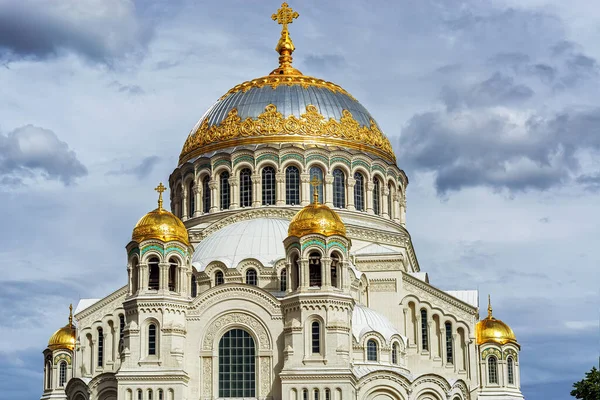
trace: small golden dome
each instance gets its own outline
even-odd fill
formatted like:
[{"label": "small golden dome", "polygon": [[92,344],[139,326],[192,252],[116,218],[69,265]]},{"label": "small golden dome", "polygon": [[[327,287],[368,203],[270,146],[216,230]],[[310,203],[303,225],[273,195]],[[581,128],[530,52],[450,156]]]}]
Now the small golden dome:
[{"label": "small golden dome", "polygon": [[346,229],[344,224],[336,212],[324,205],[317,202],[318,194],[315,189],[314,202],[305,207],[297,213],[291,221],[288,230],[288,235],[291,236],[301,237],[310,234],[320,234],[326,236],[339,235],[346,236]]},{"label": "small golden dome", "polygon": [[132,240],[139,243],[145,240],[152,239],[157,239],[166,242],[176,240],[186,244],[190,246],[188,233],[186,227],[180,219],[170,212],[162,208],[162,194],[166,189],[161,182],[155,190],[159,192],[158,208],[148,213],[139,220],[133,230],[132,236]]},{"label": "small golden dome", "polygon": [[69,320],[68,324],[56,331],[50,338],[48,342],[48,348],[52,350],[66,349],[70,350],[74,350],[75,346],[76,336],[76,329],[72,322],[72,305],[70,305],[70,311]]},{"label": "small golden dome", "polygon": [[488,303],[488,316],[484,319],[480,320],[476,325],[476,337],[478,345],[491,342],[503,345],[507,343],[513,343],[518,345],[514,332],[507,324],[500,320],[496,319],[492,316],[492,311],[491,302]]}]

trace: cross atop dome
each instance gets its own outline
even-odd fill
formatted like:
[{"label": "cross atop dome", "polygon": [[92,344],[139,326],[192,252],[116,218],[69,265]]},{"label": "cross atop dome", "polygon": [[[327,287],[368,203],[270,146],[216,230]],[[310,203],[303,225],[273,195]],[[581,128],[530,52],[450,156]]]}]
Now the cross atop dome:
[{"label": "cross atop dome", "polygon": [[270,17],[279,24],[282,25],[282,29],[280,38],[275,49],[280,54],[279,61],[279,67],[271,72],[270,75],[303,75],[300,71],[292,67],[292,57],[291,55],[295,49],[293,42],[289,35],[288,24],[292,23],[294,19],[298,18],[299,13],[289,7],[285,1],[276,12]]},{"label": "cross atop dome", "polygon": [[166,192],[166,187],[160,182],[159,184],[154,190],[158,192],[159,193],[158,206],[159,209],[162,209],[163,204],[163,200],[162,195],[165,190]]}]

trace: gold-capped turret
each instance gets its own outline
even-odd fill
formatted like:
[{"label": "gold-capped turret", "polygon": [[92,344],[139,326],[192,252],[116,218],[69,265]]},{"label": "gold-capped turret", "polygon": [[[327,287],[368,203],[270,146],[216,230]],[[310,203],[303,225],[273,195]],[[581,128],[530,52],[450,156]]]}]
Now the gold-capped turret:
[{"label": "gold-capped turret", "polygon": [[507,324],[502,321],[497,319],[492,316],[492,309],[490,296],[488,294],[488,316],[480,321],[476,325],[476,334],[477,344],[481,345],[481,344],[493,342],[502,345],[508,343],[513,343],[518,345],[514,332]]},{"label": "gold-capped turret", "polygon": [[288,25],[292,23],[294,19],[298,18],[299,13],[290,8],[287,3],[284,2],[276,13],[272,14],[271,18],[279,24],[282,25],[282,29],[280,38],[275,49],[280,54],[279,61],[279,67],[272,71],[269,75],[303,75],[300,71],[292,67],[292,54],[295,49],[293,42],[289,34]]},{"label": "gold-capped turret", "polygon": [[73,323],[72,308],[73,310],[72,303],[69,307],[69,311],[70,309],[68,324],[56,331],[50,338],[48,344],[48,348],[51,350],[57,350],[61,349],[74,350],[75,346],[76,336],[76,329]]}]

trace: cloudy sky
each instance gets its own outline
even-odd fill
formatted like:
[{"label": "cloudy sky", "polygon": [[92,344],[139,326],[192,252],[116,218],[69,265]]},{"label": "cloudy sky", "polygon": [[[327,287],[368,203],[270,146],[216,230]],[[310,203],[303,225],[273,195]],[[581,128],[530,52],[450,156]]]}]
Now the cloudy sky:
[{"label": "cloudy sky", "polygon": [[[482,304],[491,292],[496,316],[512,325],[522,346],[522,389],[528,399],[567,400],[571,384],[599,361],[599,313],[600,161],[600,9],[590,0],[526,0],[312,1],[298,0],[290,4],[302,14],[290,28],[296,48],[294,65],[307,74],[333,81],[347,89],[369,109],[392,141],[400,165],[409,175],[407,219],[422,269],[429,272],[432,283],[444,289],[480,289]],[[42,351],[51,333],[67,322],[68,304],[84,297],[102,297],[126,282],[126,245],[136,220],[155,206],[154,186],[172,171],[189,130],[216,99],[237,83],[267,74],[277,65],[276,45],[280,28],[269,18],[280,2],[260,1],[183,2],[108,0],[0,0],[0,180],[2,287],[0,294],[0,393],[15,400],[40,398],[42,387]]]}]

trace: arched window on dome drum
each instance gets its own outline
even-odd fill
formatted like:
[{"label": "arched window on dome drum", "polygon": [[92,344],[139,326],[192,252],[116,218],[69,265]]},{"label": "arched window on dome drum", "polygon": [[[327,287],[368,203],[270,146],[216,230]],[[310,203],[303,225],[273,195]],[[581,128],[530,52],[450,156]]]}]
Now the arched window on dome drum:
[{"label": "arched window on dome drum", "polygon": [[446,362],[449,363],[453,363],[453,349],[452,330],[452,326],[450,322],[446,322],[445,325],[445,332],[446,354]]},{"label": "arched window on dome drum", "polygon": [[285,171],[286,185],[286,205],[296,205],[300,204],[300,173],[297,167],[293,166],[288,166]]},{"label": "arched window on dome drum", "polygon": [[357,171],[354,175],[355,182],[354,191],[354,202],[356,210],[361,211],[365,211],[364,203],[364,178],[362,174]]},{"label": "arched window on dome drum", "polygon": [[157,332],[156,325],[151,323],[148,327],[148,355],[156,355],[156,347],[157,337],[156,339]]},{"label": "arched window on dome drum", "polygon": [[103,366],[104,344],[104,340],[103,329],[98,327],[97,332],[97,364],[98,368]]},{"label": "arched window on dome drum", "polygon": [[488,358],[488,382],[491,384],[498,384],[498,375],[497,364],[497,360],[495,356],[491,356],[489,357]]},{"label": "arched window on dome drum", "polygon": [[388,196],[388,215],[390,219],[393,219],[393,196],[394,188],[392,184],[390,183],[388,186],[389,193]]},{"label": "arched window on dome drum", "polygon": [[375,340],[371,339],[367,341],[367,361],[378,361],[377,346],[377,344]]},{"label": "arched window on dome drum", "polygon": [[255,380],[256,374],[256,352],[254,340],[245,330],[239,329],[233,329],[224,334],[219,343],[219,398],[238,398],[243,397],[247,398],[256,396],[256,384]]},{"label": "arched window on dome drum", "polygon": [[318,252],[314,252],[309,255],[309,286],[314,287],[322,287],[321,260],[321,256]]},{"label": "arched window on dome drum", "polygon": [[240,207],[250,207],[252,203],[252,192],[251,171],[249,168],[243,168],[240,173]]},{"label": "arched window on dome drum", "polygon": [[376,215],[380,215],[381,213],[380,200],[381,193],[380,182],[378,178],[374,178],[373,183],[373,206],[374,214]]},{"label": "arched window on dome drum", "polygon": [[346,208],[346,195],[345,180],[345,176],[344,172],[340,169],[333,169],[333,176],[334,179],[333,184],[333,203],[334,207],[342,208]]},{"label": "arched window on dome drum", "polygon": [[211,205],[211,193],[209,185],[210,180],[210,176],[205,176],[202,180],[202,189],[203,213],[207,213],[210,211]]},{"label": "arched window on dome drum", "polygon": [[66,361],[61,361],[59,365],[59,385],[60,387],[64,387],[66,383],[67,377],[67,365]]},{"label": "arched window on dome drum", "polygon": [[507,372],[508,384],[513,385],[514,385],[514,361],[512,357],[508,357],[507,360]]},{"label": "arched window on dome drum", "polygon": [[196,276],[192,274],[191,281],[191,297],[193,298],[197,297],[197,280]]},{"label": "arched window on dome drum", "polygon": [[220,175],[219,181],[220,185],[220,206],[221,210],[229,209],[230,203],[230,190],[229,179],[230,175],[227,171],[223,171]]},{"label": "arched window on dome drum", "polygon": [[429,350],[428,347],[428,325],[427,312],[425,309],[421,309],[421,332],[422,346],[422,350]]},{"label": "arched window on dome drum", "polygon": [[[324,203],[323,198],[323,172],[321,168],[314,166],[310,168],[310,181],[312,182],[315,177],[318,181],[320,183],[316,186],[318,195],[318,202],[322,204]],[[313,202],[314,194],[314,188],[312,184],[310,186],[310,200],[311,204]]]},{"label": "arched window on dome drum", "polygon": [[320,352],[320,325],[318,321],[313,321],[311,325],[311,350],[312,354],[319,354]]},{"label": "arched window on dome drum", "polygon": [[216,271],[215,274],[215,286],[221,285],[224,284],[224,276],[222,271]]},{"label": "arched window on dome drum", "polygon": [[297,290],[299,286],[300,278],[300,270],[299,265],[298,258],[299,257],[295,256],[292,261],[292,288],[293,290]]},{"label": "arched window on dome drum", "polygon": [[331,257],[330,271],[331,285],[336,288],[339,288],[338,281],[339,272],[340,264],[340,259],[338,255],[334,253]]},{"label": "arched window on dome drum", "polygon": [[280,276],[280,291],[285,292],[287,289],[287,272],[285,268],[283,269],[282,270]]},{"label": "arched window on dome drum", "polygon": [[256,270],[252,269],[248,269],[246,272],[246,282],[247,284],[256,286],[257,284],[257,274]]},{"label": "arched window on dome drum", "polygon": [[394,343],[392,347],[392,364],[398,364],[399,347],[397,343]]},{"label": "arched window on dome drum", "polygon": [[174,258],[170,258],[169,261],[169,272],[168,289],[171,291],[177,291],[177,275],[178,263],[176,259]]},{"label": "arched window on dome drum", "polygon": [[148,289],[153,290],[158,290],[159,288],[160,273],[159,266],[159,258],[153,257],[148,261],[149,273]]},{"label": "arched window on dome drum", "polygon": [[188,206],[189,204],[188,213],[188,217],[190,218],[194,216],[195,210],[195,202],[194,187],[194,183],[195,182],[191,181],[188,186]]},{"label": "arched window on dome drum", "polygon": [[262,205],[274,205],[276,200],[275,168],[268,166],[262,169]]}]

